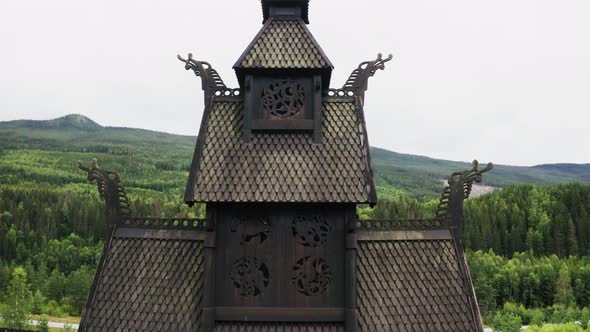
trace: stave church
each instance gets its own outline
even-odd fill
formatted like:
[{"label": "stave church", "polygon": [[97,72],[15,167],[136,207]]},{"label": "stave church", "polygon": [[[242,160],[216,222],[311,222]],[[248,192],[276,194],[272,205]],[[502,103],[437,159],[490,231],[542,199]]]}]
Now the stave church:
[{"label": "stave church", "polygon": [[378,55],[375,59],[359,63],[342,87],[331,87],[332,63],[309,30],[309,0],[262,0],[262,27],[233,65],[240,86],[229,88],[211,64],[191,56],[178,57],[182,64],[200,80],[204,94],[204,109],[184,197],[186,204],[205,203],[205,219],[137,217],[131,210],[120,173],[99,167],[96,159],[89,166],[80,165],[105,200],[109,232],[79,328],[84,331],[318,332],[371,331],[484,331],[462,244],[463,204],[473,186],[492,165],[480,168],[476,160],[470,168],[450,174],[443,187],[436,214],[432,219],[360,220],[356,212],[358,205],[378,205],[364,114],[365,96],[369,81],[393,57]]}]

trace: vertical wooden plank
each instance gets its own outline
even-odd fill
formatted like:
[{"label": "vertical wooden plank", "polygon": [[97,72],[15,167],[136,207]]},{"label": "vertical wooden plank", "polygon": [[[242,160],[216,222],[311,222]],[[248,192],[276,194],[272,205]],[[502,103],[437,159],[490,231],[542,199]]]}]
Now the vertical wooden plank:
[{"label": "vertical wooden plank", "polygon": [[[203,307],[202,324],[204,332],[213,332],[215,325],[215,274],[215,261],[216,233],[215,229],[214,230],[208,231],[204,242],[205,276],[204,282]],[[216,208],[209,204],[206,209],[207,219],[211,221],[212,225],[216,225]]]},{"label": "vertical wooden plank", "polygon": [[345,270],[346,277],[345,320],[345,331],[350,332],[357,331],[357,306],[356,302],[357,296],[357,291],[356,270],[357,268],[356,235],[355,231],[349,227],[356,219],[356,210],[354,204],[346,214],[346,229],[345,233],[346,239],[346,249]]},{"label": "vertical wooden plank", "polygon": [[318,144],[322,144],[322,121],[323,111],[321,81],[321,75],[315,75],[313,80],[314,96],[314,143]]},{"label": "vertical wooden plank", "polygon": [[254,97],[252,92],[253,88],[252,75],[246,75],[244,87],[244,108],[243,131],[243,139],[245,143],[251,143],[252,127],[252,119],[254,112]]}]

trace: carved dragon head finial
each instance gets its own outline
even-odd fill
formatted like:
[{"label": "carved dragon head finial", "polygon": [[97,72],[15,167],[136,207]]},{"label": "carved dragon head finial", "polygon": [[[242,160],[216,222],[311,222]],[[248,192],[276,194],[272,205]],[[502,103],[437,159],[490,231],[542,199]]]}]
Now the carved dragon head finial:
[{"label": "carved dragon head finial", "polygon": [[[462,172],[454,172],[449,175],[438,205],[436,211],[436,218],[445,218],[449,210],[455,209],[457,204],[462,204],[463,200],[468,198],[470,195],[473,183],[474,182],[482,182],[482,174],[489,171],[493,168],[493,163],[488,163],[484,169],[478,169],[479,165],[478,161],[475,159],[472,163],[472,167]],[[451,211],[451,213],[460,213],[456,211]],[[451,208],[450,205],[454,205]]]},{"label": "carved dragon head finial", "polygon": [[180,61],[185,63],[185,70],[193,70],[196,76],[207,78],[208,73],[207,70],[213,67],[207,62],[195,60],[192,53],[188,53],[187,59],[185,59],[181,56],[177,54],[177,57]]},{"label": "carved dragon head finial", "polygon": [[348,79],[342,88],[342,90],[349,91],[353,91],[356,93],[362,93],[367,90],[368,81],[369,77],[374,76],[377,70],[385,70],[385,63],[393,59],[393,54],[389,54],[387,58],[383,58],[382,53],[379,53],[376,60],[368,61],[361,62],[357,68],[351,73]]},{"label": "carved dragon head finial", "polygon": [[121,217],[130,215],[130,205],[123,186],[121,184],[121,179],[118,172],[101,169],[98,165],[98,159],[92,158],[90,167],[86,167],[81,161],[78,161],[78,168],[87,172],[87,177],[89,181],[96,181],[99,194],[106,200],[108,209],[114,209],[118,215],[118,217]]},{"label": "carved dragon head finial", "polygon": [[393,54],[389,54],[387,58],[383,59],[381,53],[378,53],[377,59],[376,60],[363,62],[360,64],[358,68],[362,70],[366,70],[366,69],[370,68],[370,76],[374,76],[376,70],[384,70],[385,68],[385,63],[393,59]]},{"label": "carved dragon head finial", "polygon": [[181,62],[185,63],[185,70],[192,70],[196,76],[201,78],[202,84],[202,88],[206,93],[206,98],[213,95],[217,91],[222,91],[227,90],[227,87],[216,70],[207,62],[194,59],[192,53],[188,53],[188,55],[186,59],[179,55],[176,56]]},{"label": "carved dragon head finial", "polygon": [[493,168],[493,163],[488,163],[485,168],[478,170],[479,163],[476,159],[472,163],[472,168],[466,170],[462,172],[455,172],[448,176],[448,180],[449,186],[463,186],[464,197],[466,200],[469,196],[472,188],[473,182],[481,183],[482,179],[482,174],[489,171]]},{"label": "carved dragon head finial", "polygon": [[97,181],[98,190],[101,196],[105,198],[108,182],[112,182],[114,185],[118,185],[120,181],[120,176],[118,172],[104,170],[99,168],[97,159],[93,158],[91,161],[91,166],[86,168],[81,161],[78,161],[78,168],[87,172],[87,177],[89,181]]}]

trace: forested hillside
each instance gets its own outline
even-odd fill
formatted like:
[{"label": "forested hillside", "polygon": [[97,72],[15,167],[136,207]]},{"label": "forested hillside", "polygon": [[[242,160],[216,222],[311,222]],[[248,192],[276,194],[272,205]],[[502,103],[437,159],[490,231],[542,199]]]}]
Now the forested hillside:
[{"label": "forested hillside", "polygon": [[[196,138],[135,129],[103,127],[82,116],[74,115],[50,121],[17,121],[0,123],[0,312],[9,310],[11,298],[8,285],[23,273],[16,267],[22,265],[30,294],[32,312],[56,315],[80,315],[100,255],[105,234],[103,204],[94,184],[87,181],[85,173],[76,168],[78,159],[87,162],[96,156],[102,167],[120,171],[130,197],[133,213],[137,215],[203,217],[205,212],[202,204],[191,208],[181,202]],[[530,167],[497,166],[484,176],[485,184],[503,188],[491,194],[469,199],[465,206],[465,240],[469,262],[480,304],[487,324],[519,318],[521,323],[537,321],[569,321],[589,315],[590,293],[590,185],[581,183],[590,179],[590,165],[559,164]],[[467,164],[396,153],[374,148],[372,154],[380,202],[375,208],[361,207],[358,214],[363,218],[384,218],[427,217],[432,215],[446,175],[453,171],[465,169]]]},{"label": "forested hillside", "polygon": [[[162,191],[183,190],[190,165],[196,137],[170,134],[139,129],[112,127],[104,127],[81,115],[69,115],[62,118],[46,121],[20,120],[0,123],[0,151],[4,151],[0,174],[17,170],[26,178],[39,177],[43,173],[48,176],[59,178],[66,183],[82,181],[75,168],[75,160],[89,160],[96,156],[104,166],[118,171],[124,176],[127,186]],[[437,198],[442,188],[444,179],[452,172],[466,168],[468,163],[434,159],[426,157],[398,153],[378,148],[371,148],[371,154],[376,182],[382,198],[386,198],[386,188],[393,187],[406,190],[421,201]],[[485,183],[497,187],[520,183],[530,183],[548,185],[572,182],[590,182],[590,164],[559,164],[523,167],[496,165],[493,172],[486,174]],[[465,158],[477,158],[475,150],[473,155]]]}]

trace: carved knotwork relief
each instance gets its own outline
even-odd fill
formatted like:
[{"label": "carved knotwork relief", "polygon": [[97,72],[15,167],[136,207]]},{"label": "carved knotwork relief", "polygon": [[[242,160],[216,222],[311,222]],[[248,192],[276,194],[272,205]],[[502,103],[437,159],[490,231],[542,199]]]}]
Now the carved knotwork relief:
[{"label": "carved knotwork relief", "polygon": [[307,296],[315,296],[323,294],[328,288],[332,279],[332,276],[330,268],[328,264],[323,258],[307,256],[297,261],[293,268],[293,276],[291,280],[293,284],[299,292]]},{"label": "carved knotwork relief", "polygon": [[307,247],[318,247],[327,241],[329,234],[333,229],[324,216],[315,215],[313,216],[296,216],[292,222],[292,231],[293,235],[299,243]]},{"label": "carved knotwork relief", "polygon": [[267,239],[271,232],[271,223],[267,217],[256,217],[252,218],[244,217],[236,217],[231,220],[230,231],[233,232],[240,232],[241,240],[240,244],[245,245],[253,244],[260,245]]},{"label": "carved knotwork relief", "polygon": [[305,93],[303,85],[299,82],[290,79],[272,80],[262,92],[262,108],[265,114],[280,118],[287,118],[295,115],[303,111],[305,100]]},{"label": "carved knotwork relief", "polygon": [[268,286],[270,279],[270,274],[267,266],[260,258],[254,257],[242,257],[235,262],[232,266],[230,274],[230,277],[235,287],[239,289],[240,296],[257,296]]}]

